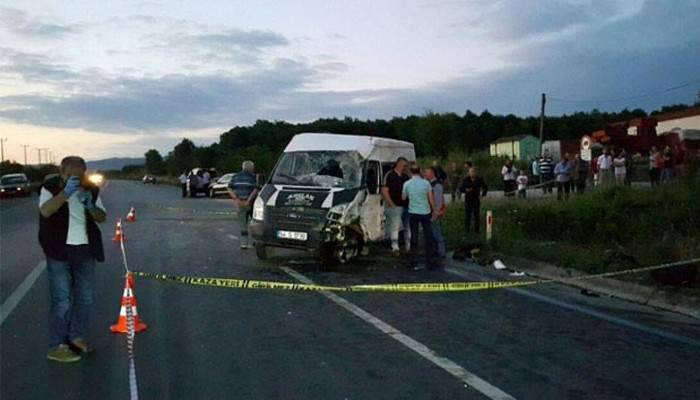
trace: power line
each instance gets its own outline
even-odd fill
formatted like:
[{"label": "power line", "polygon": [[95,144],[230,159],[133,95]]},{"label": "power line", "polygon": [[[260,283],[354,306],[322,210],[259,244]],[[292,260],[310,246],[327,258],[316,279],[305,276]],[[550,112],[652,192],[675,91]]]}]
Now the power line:
[{"label": "power line", "polygon": [[592,99],[588,100],[576,99],[566,99],[557,97],[548,96],[549,100],[558,102],[577,103],[609,103],[633,100],[641,99],[659,95],[674,91],[680,89],[688,87],[696,83],[700,83],[700,79],[696,79],[691,81],[656,91],[644,93],[645,94],[609,99],[602,99],[596,100]]}]

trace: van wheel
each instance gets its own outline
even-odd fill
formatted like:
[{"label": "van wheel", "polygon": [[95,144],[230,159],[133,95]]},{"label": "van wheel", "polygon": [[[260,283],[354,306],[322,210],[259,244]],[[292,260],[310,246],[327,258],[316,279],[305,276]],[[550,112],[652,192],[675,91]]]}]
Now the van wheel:
[{"label": "van wheel", "polygon": [[264,243],[256,241],[254,245],[255,247],[256,255],[259,260],[265,260],[269,258],[270,256],[270,251],[266,245]]},{"label": "van wheel", "polygon": [[331,243],[323,243],[319,249],[319,254],[321,262],[321,269],[324,271],[332,271],[337,265],[339,261],[336,252],[336,248],[335,244]]}]

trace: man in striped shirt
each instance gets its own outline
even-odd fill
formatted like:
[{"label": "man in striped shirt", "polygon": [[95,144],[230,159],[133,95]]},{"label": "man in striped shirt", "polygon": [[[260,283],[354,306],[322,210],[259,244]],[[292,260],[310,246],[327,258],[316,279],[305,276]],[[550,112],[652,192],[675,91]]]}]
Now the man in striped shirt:
[{"label": "man in striped shirt", "polygon": [[228,186],[228,192],[237,208],[238,212],[238,222],[240,226],[240,245],[241,249],[246,249],[250,247],[248,229],[248,224],[251,214],[251,208],[257,194],[257,181],[254,172],[254,163],[251,161],[244,161],[242,164],[242,171],[233,176]]},{"label": "man in striped shirt", "polygon": [[541,180],[544,184],[542,187],[544,193],[552,193],[552,181],[554,176],[553,173],[553,161],[547,150],[545,150],[543,155],[540,158],[538,162],[540,172]]}]

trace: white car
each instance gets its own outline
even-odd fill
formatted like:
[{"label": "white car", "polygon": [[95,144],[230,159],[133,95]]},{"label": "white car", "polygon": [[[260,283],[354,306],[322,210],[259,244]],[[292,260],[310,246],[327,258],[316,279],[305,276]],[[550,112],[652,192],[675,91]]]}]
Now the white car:
[{"label": "white car", "polygon": [[227,173],[222,176],[214,181],[214,182],[210,184],[209,191],[209,197],[214,198],[220,195],[224,194],[228,195],[227,189],[230,182],[234,174],[232,173]]}]

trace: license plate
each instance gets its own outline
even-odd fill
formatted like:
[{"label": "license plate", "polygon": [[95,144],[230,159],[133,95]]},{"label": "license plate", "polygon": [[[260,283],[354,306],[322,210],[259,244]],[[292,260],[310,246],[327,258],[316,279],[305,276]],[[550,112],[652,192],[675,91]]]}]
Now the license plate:
[{"label": "license plate", "polygon": [[302,241],[306,241],[308,237],[308,236],[306,232],[284,231],[277,231],[277,234],[278,238],[283,239]]}]

